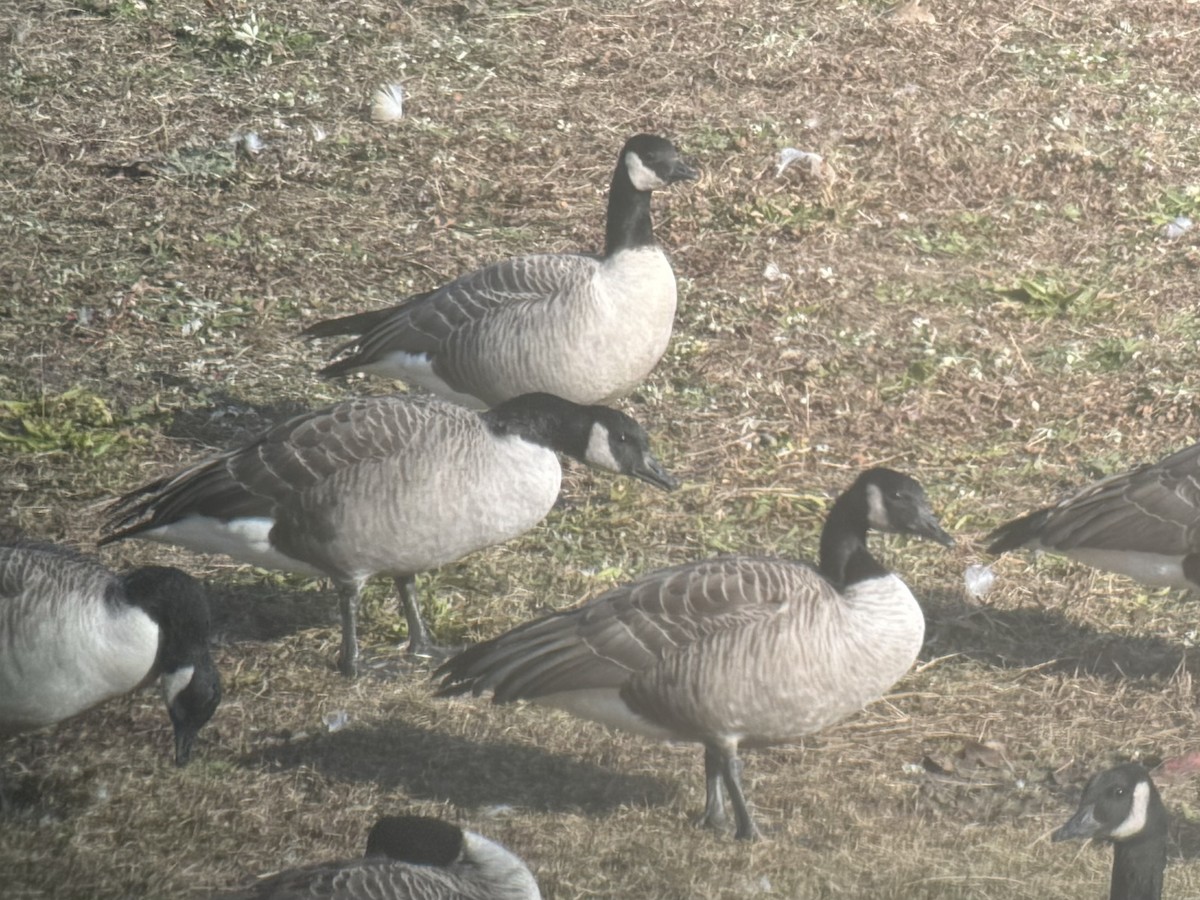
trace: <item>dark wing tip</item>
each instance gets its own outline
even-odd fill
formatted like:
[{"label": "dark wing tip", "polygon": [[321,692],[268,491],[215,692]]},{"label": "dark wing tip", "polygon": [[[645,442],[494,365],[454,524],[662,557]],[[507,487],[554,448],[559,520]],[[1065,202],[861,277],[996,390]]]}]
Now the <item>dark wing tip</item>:
[{"label": "dark wing tip", "polygon": [[1031,513],[1003,524],[990,533],[987,538],[988,544],[987,552],[993,555],[998,555],[1021,548],[1038,539],[1052,509],[1046,508]]}]

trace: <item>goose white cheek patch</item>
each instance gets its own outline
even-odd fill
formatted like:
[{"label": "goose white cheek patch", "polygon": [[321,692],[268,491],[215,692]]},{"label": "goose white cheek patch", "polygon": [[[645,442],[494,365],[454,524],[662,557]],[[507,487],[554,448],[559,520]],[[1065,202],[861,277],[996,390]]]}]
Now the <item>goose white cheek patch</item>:
[{"label": "goose white cheek patch", "polygon": [[666,182],[655,173],[652,169],[645,165],[639,156],[635,152],[629,151],[625,157],[625,162],[630,179],[636,190],[643,191],[650,191],[666,187]]},{"label": "goose white cheek patch", "polygon": [[194,666],[186,666],[176,671],[164,673],[161,679],[162,690],[165,702],[168,706],[172,704],[178,696],[190,683],[194,675]]},{"label": "goose white cheek patch", "polygon": [[876,530],[889,530],[888,516],[883,499],[882,493],[878,487],[872,484],[867,486],[868,524]]},{"label": "goose white cheek patch", "polygon": [[1115,840],[1120,840],[1132,837],[1140,833],[1146,826],[1150,796],[1150,786],[1144,781],[1138,783],[1134,788],[1132,804],[1129,815],[1115,828],[1110,831],[1108,837]]},{"label": "goose white cheek patch", "polygon": [[609,431],[605,426],[597,423],[592,426],[585,455],[586,462],[599,468],[618,473],[622,471],[621,467],[612,452]]}]

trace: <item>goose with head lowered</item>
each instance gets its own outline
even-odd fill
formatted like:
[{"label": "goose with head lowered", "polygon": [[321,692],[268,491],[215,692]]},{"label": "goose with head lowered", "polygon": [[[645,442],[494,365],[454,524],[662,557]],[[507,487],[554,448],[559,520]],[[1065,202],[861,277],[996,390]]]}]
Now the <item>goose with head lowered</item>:
[{"label": "goose with head lowered", "polygon": [[989,537],[989,552],[995,554],[1026,547],[1060,554],[1097,568],[1122,574],[1147,585],[1200,589],[1200,442],[1153,463],[1096,482],[1054,506],[1043,508],[1000,526]]},{"label": "goose with head lowered", "polygon": [[441,695],[491,692],[496,703],[530,699],[611,726],[659,739],[703,744],[707,798],[702,824],[719,829],[726,821],[723,786],[734,808],[737,838],[750,839],[759,835],[742,791],[740,749],[792,742],[842,719],[880,697],[910,669],[923,643],[923,613],[906,585],[871,556],[866,540],[868,529],[923,536],[948,546],[953,542],[936,522],[923,489],[912,477],[880,467],[864,472],[833,504],[821,534],[819,567],[778,559],[737,556],[688,563],[648,574],[577,607],[526,624],[462,652],[438,668]]},{"label": "goose with head lowered", "polygon": [[388,816],[380,818],[369,832],[365,858],[318,864],[282,872],[236,892],[218,895],[215,900],[371,900],[540,900],[540,893],[534,877],[521,859],[495,841],[435,818],[415,816]]},{"label": "goose with head lowered", "polygon": [[670,263],[653,235],[650,213],[651,192],[699,175],[683,162],[670,140],[641,133],[629,139],[620,152],[610,188],[604,253],[600,256],[576,253],[544,254],[512,258],[462,276],[439,288],[409,298],[398,306],[316,323],[303,333],[310,338],[352,334],[357,336],[333,352],[341,357],[320,372],[326,376],[362,371],[419,385],[440,396],[471,408],[485,408],[528,392],[549,392],[580,403],[598,403],[627,393],[651,371],[664,353],[672,331],[676,304],[676,282]]},{"label": "goose with head lowered", "polygon": [[1136,763],[1127,763],[1106,770],[1092,777],[1085,787],[1079,808],[1073,817],[1053,833],[1052,840],[1056,842],[1071,839],[1091,839],[1113,843],[1114,850],[1109,900],[1160,900],[1162,895],[1169,821],[1165,807],[1147,771]]},{"label": "goose with head lowered", "polygon": [[209,609],[199,583],[178,569],[148,566],[118,576],[95,560],[58,545],[19,543],[0,546],[0,737],[52,725],[159,678],[175,736],[175,761],[179,766],[188,762],[195,737],[217,708],[221,694],[219,676],[209,652]]},{"label": "goose with head lowered", "polygon": [[396,395],[354,399],[282,422],[249,444],[192,465],[131,492],[112,505],[100,544],[135,537],[175,544],[201,552],[220,553],[265,568],[331,578],[339,589],[342,624],[340,668],[348,677],[356,674],[358,605],[365,582],[377,574],[394,577],[409,627],[409,653],[428,654],[432,648],[414,593],[414,575],[529,531],[547,515],[559,495],[562,453],[600,469],[630,475],[667,490],[676,485],[650,451],[647,434],[631,417],[605,406],[582,406],[547,394],[529,394],[479,413],[439,400]]}]

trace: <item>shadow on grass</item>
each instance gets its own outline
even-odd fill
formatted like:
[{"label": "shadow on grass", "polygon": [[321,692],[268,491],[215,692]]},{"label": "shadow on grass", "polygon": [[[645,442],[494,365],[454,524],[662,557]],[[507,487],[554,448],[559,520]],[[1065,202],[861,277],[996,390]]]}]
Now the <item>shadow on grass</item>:
[{"label": "shadow on grass", "polygon": [[308,767],[329,778],[347,782],[371,782],[386,790],[399,788],[412,797],[449,802],[465,808],[510,805],[541,811],[580,811],[594,816],[627,805],[663,806],[668,802],[674,790],[654,777],[622,774],[607,768],[518,743],[473,740],[427,730],[395,720],[368,730],[351,729],[331,734],[323,734],[246,755],[244,764],[278,770]]},{"label": "shadow on grass", "polygon": [[338,606],[336,592],[325,583],[314,581],[316,588],[312,590],[299,590],[291,586],[281,586],[264,579],[261,583],[208,581],[207,590],[214,632],[222,642],[255,641],[272,641],[308,628],[337,627]]},{"label": "shadow on grass", "polygon": [[960,654],[1000,668],[1025,668],[1044,665],[1046,671],[1097,676],[1116,679],[1171,676],[1186,657],[1189,668],[1200,664],[1200,658],[1174,641],[1154,637],[1125,635],[1084,626],[1072,621],[1056,611],[1036,608],[1000,609],[965,599],[961,593],[934,591],[920,597],[927,624],[923,658]]},{"label": "shadow on grass", "polygon": [[1173,811],[1168,803],[1168,809],[1172,814],[1169,830],[1168,859],[1181,860],[1187,860],[1200,858],[1200,823],[1195,822],[1186,817],[1187,810]]},{"label": "shadow on grass", "polygon": [[159,373],[153,377],[166,386],[186,388],[191,394],[203,396],[205,406],[175,411],[164,434],[195,443],[201,452],[205,448],[229,449],[248,443],[273,426],[291,417],[307,411],[311,408],[296,402],[256,405],[223,391],[199,386],[187,379],[174,375]]}]

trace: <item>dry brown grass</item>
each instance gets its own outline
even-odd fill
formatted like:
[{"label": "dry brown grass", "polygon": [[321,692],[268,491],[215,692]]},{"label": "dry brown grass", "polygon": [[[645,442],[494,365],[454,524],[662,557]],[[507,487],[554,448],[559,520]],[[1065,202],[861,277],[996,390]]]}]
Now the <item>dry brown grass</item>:
[{"label": "dry brown grass", "polygon": [[[169,766],[166,717],[149,691],[4,747],[3,772],[19,808],[0,825],[0,880],[5,898],[195,895],[291,864],[358,853],[374,815],[407,808],[447,816],[502,839],[530,860],[548,897],[1032,898],[1103,895],[1107,853],[1048,844],[1087,773],[1122,758],[1156,761],[1195,747],[1195,602],[1053,560],[1003,559],[998,588],[982,602],[964,598],[961,578],[987,528],[1094,476],[1157,457],[1200,436],[1200,228],[1169,242],[1160,227],[1178,214],[1200,215],[1200,6],[1182,1],[933,2],[934,25],[896,21],[881,2],[436,3],[47,0],[1,8],[0,456],[3,529],[89,546],[103,499],[212,448],[242,440],[278,415],[384,385],[316,381],[317,353],[294,336],[314,319],[374,306],[516,251],[597,246],[611,160],[624,137],[642,128],[672,135],[705,177],[655,200],[656,224],[682,282],[678,329],[667,359],[626,407],[649,426],[686,488],[671,496],[575,471],[566,489],[572,503],[528,537],[423,578],[443,640],[484,636],[650,568],[731,549],[811,557],[826,499],[866,464],[886,461],[918,475],[962,545],[951,554],[917,543],[884,550],[926,603],[930,634],[921,665],[890,699],[799,747],[752,754],[746,776],[771,840],[749,847],[690,828],[703,800],[698,750],[655,746],[542,711],[432,701],[423,678],[392,674],[345,684],[330,667],[338,636],[328,589],[154,546],[118,546],[105,556],[113,566],[167,560],[206,577],[215,600],[227,699],[183,772]],[[1200,789],[1188,781],[1164,788],[1177,825],[1167,883],[1171,897],[1200,896]],[[785,145],[823,153],[839,177],[830,187],[773,165]],[[405,84],[407,118],[391,128],[369,123],[369,95],[385,80]],[[368,611],[364,642],[384,659],[400,636],[387,590]],[[252,129],[267,143],[258,156],[239,154],[227,140]],[[982,740],[1002,746],[976,766],[957,754]],[[341,709],[351,724],[329,734],[322,717]]]}]

